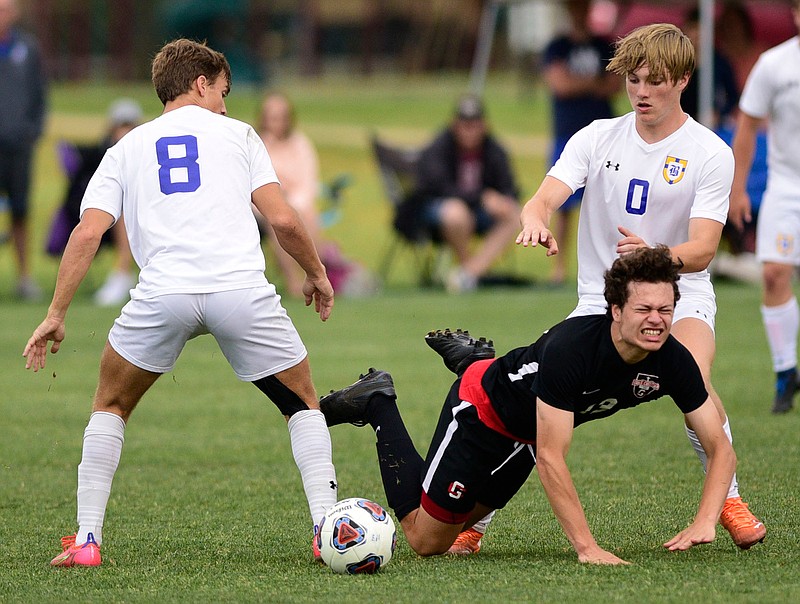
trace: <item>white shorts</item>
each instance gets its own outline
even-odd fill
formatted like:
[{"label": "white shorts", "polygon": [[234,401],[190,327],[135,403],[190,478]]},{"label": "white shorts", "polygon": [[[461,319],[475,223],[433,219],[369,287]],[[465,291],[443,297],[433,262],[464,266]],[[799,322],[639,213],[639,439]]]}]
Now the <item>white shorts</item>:
[{"label": "white shorts", "polygon": [[800,265],[800,198],[792,198],[778,197],[766,193],[760,208],[756,228],[756,251],[757,259],[761,262],[773,262],[792,265]]},{"label": "white shorts", "polygon": [[[673,324],[685,318],[696,318],[706,323],[715,332],[715,317],[717,309],[713,287],[707,279],[683,279],[679,282],[681,297],[677,304],[673,318]],[[595,314],[606,314],[607,306],[604,298],[587,295],[580,298],[578,304],[568,317],[583,316]]]},{"label": "white shorts", "polygon": [[307,352],[292,322],[282,305],[273,285],[259,287],[204,294],[170,294],[147,299],[131,300],[124,306],[109,333],[108,342],[118,354],[141,369],[158,373],[164,373],[172,370],[179,355],[187,341],[197,336],[211,333],[240,381],[254,381],[293,367],[306,358]]}]

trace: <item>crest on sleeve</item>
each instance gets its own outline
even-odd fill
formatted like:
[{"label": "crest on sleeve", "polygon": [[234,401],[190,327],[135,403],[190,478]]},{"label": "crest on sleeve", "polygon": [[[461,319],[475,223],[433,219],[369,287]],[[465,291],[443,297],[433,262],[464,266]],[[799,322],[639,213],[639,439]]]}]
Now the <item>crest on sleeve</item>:
[{"label": "crest on sleeve", "polygon": [[656,392],[660,389],[660,385],[658,381],[658,376],[641,373],[638,373],[637,377],[632,381],[633,393],[637,398],[643,398],[648,395]]},{"label": "crest on sleeve", "polygon": [[670,185],[678,183],[683,178],[688,164],[688,160],[678,158],[674,156],[667,156],[662,173],[665,180]]}]

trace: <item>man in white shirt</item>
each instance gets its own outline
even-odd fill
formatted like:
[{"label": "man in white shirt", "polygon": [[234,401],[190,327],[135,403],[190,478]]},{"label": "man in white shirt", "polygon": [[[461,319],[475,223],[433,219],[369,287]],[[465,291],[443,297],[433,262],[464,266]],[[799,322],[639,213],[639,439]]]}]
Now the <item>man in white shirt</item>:
[{"label": "man in white shirt", "polygon": [[[776,388],[772,412],[780,414],[792,409],[794,396],[798,390],[797,361],[797,340],[800,329],[800,309],[792,287],[793,274],[800,263],[800,197],[797,192],[800,181],[800,37],[795,37],[763,53],[749,75],[739,103],[740,110],[736,132],[732,144],[736,166],[731,192],[730,221],[740,230],[752,219],[750,198],[746,186],[754,157],[757,134],[764,121],[768,121],[768,177],[756,231],[756,251],[758,260],[762,262],[763,296],[762,315],[776,375]],[[795,23],[800,31],[800,1],[795,0],[792,7]]]},{"label": "man in white shirt", "polygon": [[[522,229],[516,241],[523,246],[545,246],[548,257],[558,253],[558,245],[549,227],[551,216],[574,191],[585,185],[580,215],[578,239],[578,305],[570,316],[606,313],[602,276],[618,256],[644,246],[664,244],[670,247],[673,258],[683,264],[680,286],[681,298],[675,309],[673,335],[691,352],[702,373],[707,391],[715,405],[726,433],[732,440],[727,416],[710,378],[715,349],[714,332],[715,298],[707,267],[716,251],[727,214],[729,192],[734,169],[732,153],[722,140],[682,111],[679,99],[695,67],[694,49],[689,39],[674,25],[656,24],[639,28],[618,42],[615,54],[606,69],[626,77],[626,90],[634,111],[619,118],[595,121],[572,137],[534,196],[524,206],[521,217]],[[734,475],[720,520],[738,546],[745,550],[763,539],[767,531],[739,496],[737,480]],[[687,434],[705,469],[708,459],[694,431],[686,427]],[[475,535],[453,546],[464,554],[479,537]]]},{"label": "man in white shirt", "polygon": [[107,152],[87,188],[81,207],[81,218],[64,251],[52,303],[43,322],[34,331],[25,348],[26,368],[40,369],[45,366],[48,341],[52,341],[51,353],[57,352],[65,336],[65,316],[77,288],[87,272],[104,232],[123,216],[132,253],[141,270],[138,283],[111,330],[100,363],[99,382],[84,439],[82,460],[78,470],[78,533],[62,539],[63,552],[50,563],[55,566],[98,566],[101,562],[102,529],[112,481],[120,457],[126,423],[140,399],[161,374],[170,371],[187,340],[211,332],[240,380],[252,382],[270,397],[288,421],[291,444],[315,526],[337,497],[330,438],[312,383],[306,349],[264,272],[265,264],[251,202],[271,221],[279,242],[306,272],[303,290],[307,306],[312,303],[324,322],[333,308],[333,291],[311,240],[296,212],[287,204],[262,140],[248,124],[226,117],[225,98],[230,90],[230,68],[223,54],[190,40],[177,40],[165,45],[153,60],[152,80],[165,111],[161,116],[134,129]]}]

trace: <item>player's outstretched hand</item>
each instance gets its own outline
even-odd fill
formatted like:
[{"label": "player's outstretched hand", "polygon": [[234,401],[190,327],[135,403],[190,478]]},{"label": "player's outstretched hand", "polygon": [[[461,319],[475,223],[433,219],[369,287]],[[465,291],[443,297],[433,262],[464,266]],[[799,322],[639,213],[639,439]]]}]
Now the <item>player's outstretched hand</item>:
[{"label": "player's outstretched hand", "polygon": [[618,226],[618,230],[624,237],[617,242],[616,252],[619,256],[633,251],[636,249],[643,247],[649,247],[646,241],[628,229],[622,226]]},{"label": "player's outstretched hand", "polygon": [[334,303],[334,291],[327,277],[327,276],[315,279],[307,277],[303,285],[303,292],[306,306],[310,306],[313,301],[315,310],[319,315],[322,321],[326,321],[331,314]]},{"label": "player's outstretched hand", "polygon": [[629,565],[630,563],[603,549],[598,546],[578,555],[579,562],[588,564],[607,565]]},{"label": "player's outstretched hand", "polygon": [[47,347],[48,340],[53,342],[50,352],[57,353],[65,336],[64,319],[48,317],[34,330],[24,349],[23,355],[26,359],[26,369],[33,368],[34,372],[44,368],[46,363]]},{"label": "player's outstretched hand", "polygon": [[558,245],[556,240],[550,230],[540,223],[525,224],[523,221],[523,227],[516,239],[516,244],[525,247],[535,247],[540,244],[547,249],[546,256],[552,256],[558,253]]},{"label": "player's outstretched hand", "polygon": [[700,525],[693,523],[670,540],[662,545],[670,551],[684,551],[696,545],[707,543],[711,543],[715,537],[715,524]]}]

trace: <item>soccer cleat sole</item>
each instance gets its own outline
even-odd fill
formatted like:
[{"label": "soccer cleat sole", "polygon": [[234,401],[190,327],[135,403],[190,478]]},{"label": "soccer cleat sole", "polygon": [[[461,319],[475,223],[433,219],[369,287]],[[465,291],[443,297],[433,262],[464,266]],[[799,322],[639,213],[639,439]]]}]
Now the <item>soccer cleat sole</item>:
[{"label": "soccer cleat sole", "polygon": [[476,339],[472,337],[469,331],[458,329],[454,331],[446,329],[429,332],[425,337],[426,343],[441,356],[447,368],[458,376],[463,375],[464,371],[475,361],[495,358],[494,342],[483,337]]}]

